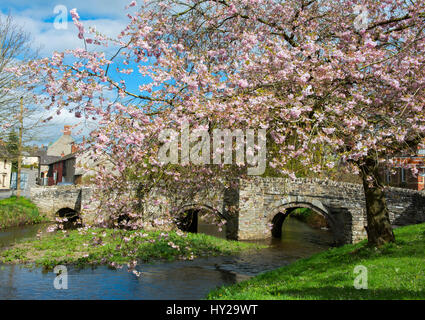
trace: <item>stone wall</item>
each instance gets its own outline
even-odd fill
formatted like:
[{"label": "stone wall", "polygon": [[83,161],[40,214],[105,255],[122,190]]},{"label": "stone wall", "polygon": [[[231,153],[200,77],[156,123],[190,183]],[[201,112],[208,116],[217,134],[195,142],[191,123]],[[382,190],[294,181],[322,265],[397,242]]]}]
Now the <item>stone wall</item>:
[{"label": "stone wall", "polygon": [[[153,190],[147,201],[144,210],[153,219],[159,218],[168,214],[175,216],[191,209],[199,209],[214,213],[227,221],[227,238],[241,240],[264,239],[272,236],[272,230],[279,230],[285,218],[293,208],[302,207],[310,208],[326,218],[332,230],[335,244],[354,243],[366,238],[366,209],[363,189],[362,185],[314,179],[299,179],[293,180],[281,178],[254,178],[239,180],[237,189],[201,190],[190,196],[182,197],[176,192],[163,193],[158,190]],[[90,187],[72,186],[52,186],[31,188],[31,198],[41,211],[53,220],[59,209],[69,208],[78,212],[84,209],[82,217],[83,222],[94,223],[98,215],[98,204],[91,201],[91,195],[94,191]],[[425,192],[396,188],[389,188],[386,192],[387,201],[391,223],[398,226],[425,222]],[[157,199],[162,199],[166,205],[155,204]]]},{"label": "stone wall", "polygon": [[[161,192],[157,190],[153,190],[146,202],[145,211],[152,219],[168,214],[173,217],[177,217],[182,215],[189,210],[199,210],[200,213],[207,213],[215,215],[216,217],[227,221],[226,233],[229,239],[237,239],[237,231],[238,225],[237,212],[231,208],[237,208],[239,193],[235,190],[221,188],[216,190],[207,188],[198,190],[192,194],[183,196],[175,192]],[[160,205],[155,205],[154,200],[160,199]]]},{"label": "stone wall", "polygon": [[[239,225],[237,238],[242,240],[253,239],[260,239],[271,236],[271,229],[276,221],[284,222],[274,217],[280,213],[285,215],[291,208],[302,207],[310,208],[326,217],[332,230],[336,244],[349,243],[355,243],[366,238],[366,210],[363,186],[359,184],[345,183],[315,179],[299,179],[293,180],[281,178],[264,178],[254,177],[248,180],[241,180],[240,185]],[[390,222],[395,225],[405,225],[415,223],[425,222],[425,193],[397,188],[389,188],[386,192],[388,208],[390,212]]]},{"label": "stone wall", "polygon": [[271,230],[275,216],[280,213],[285,214],[290,208],[303,207],[310,208],[326,217],[334,234],[335,243],[346,243],[360,240],[365,236],[364,229],[364,200],[361,196],[361,186],[353,184],[343,184],[331,181],[312,179],[297,179],[293,181],[289,179],[279,178],[255,178],[241,181],[240,196],[241,205],[239,214],[240,218],[238,239],[258,239],[271,236]]},{"label": "stone wall", "polygon": [[396,226],[401,226],[420,223],[425,222],[425,192],[423,191],[420,192],[413,190],[398,188],[389,188],[386,192],[387,203],[390,213],[390,219],[392,224]]},{"label": "stone wall", "polygon": [[30,195],[31,199],[39,209],[40,213],[44,214],[51,220],[55,219],[57,213],[60,209],[67,208],[80,212],[84,205],[91,205],[91,195],[92,189],[88,187],[74,186],[50,186],[48,187],[35,187],[31,188]]}]

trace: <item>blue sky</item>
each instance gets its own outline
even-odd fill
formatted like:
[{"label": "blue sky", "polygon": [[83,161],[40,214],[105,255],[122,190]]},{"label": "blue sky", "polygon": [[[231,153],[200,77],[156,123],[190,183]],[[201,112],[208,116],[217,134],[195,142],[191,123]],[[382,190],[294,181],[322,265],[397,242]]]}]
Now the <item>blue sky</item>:
[{"label": "blue sky", "polygon": [[[124,9],[128,1],[106,0],[65,0],[53,1],[31,0],[2,0],[0,6],[2,15],[10,12],[17,23],[21,25],[26,30],[32,34],[34,46],[42,46],[41,53],[44,56],[50,56],[55,50],[60,51],[77,47],[82,45],[81,40],[77,38],[77,30],[72,22],[69,10],[76,8],[85,26],[95,26],[100,30],[108,35],[113,36],[117,35],[121,29],[125,26],[128,20]],[[57,5],[65,6],[68,10],[68,29],[55,29],[53,22],[56,16],[54,10]]]},{"label": "blue sky", "polygon": [[[56,1],[34,0],[1,0],[0,9],[0,14],[5,15],[9,13],[13,16],[15,22],[21,26],[31,34],[34,48],[40,48],[40,57],[50,57],[54,51],[62,51],[68,49],[72,49],[83,46],[83,42],[77,36],[78,32],[72,21],[69,10],[76,8],[85,27],[92,26],[109,36],[116,36],[126,25],[128,21],[126,8],[124,7],[132,1],[106,0],[62,0]],[[75,124],[79,121],[71,114],[64,112],[59,116],[55,116],[48,130],[50,138],[43,139],[43,141],[38,141],[39,144],[55,140],[59,134],[60,135],[64,125],[69,124]],[[67,8],[67,17],[68,23],[66,29],[58,29],[54,27],[55,18],[59,15],[53,12],[58,5]],[[86,134],[95,128],[96,123],[86,123],[81,126],[83,130],[81,134],[75,134],[77,139],[81,139],[82,134]]]}]

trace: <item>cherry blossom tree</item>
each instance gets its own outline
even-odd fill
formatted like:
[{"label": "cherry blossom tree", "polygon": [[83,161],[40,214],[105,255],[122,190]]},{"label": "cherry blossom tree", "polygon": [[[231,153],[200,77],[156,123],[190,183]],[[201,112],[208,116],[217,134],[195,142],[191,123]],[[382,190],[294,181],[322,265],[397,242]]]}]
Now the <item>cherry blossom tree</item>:
[{"label": "cherry blossom tree", "polygon": [[[133,2],[128,6],[129,23],[117,38],[109,38],[93,28],[85,28],[76,10],[70,10],[84,47],[56,54],[51,58],[32,62],[28,67],[33,69],[35,77],[46,76],[44,89],[51,101],[50,107],[60,112],[65,109],[80,117],[97,117],[103,125],[93,136],[93,151],[95,155],[106,153],[113,159],[118,173],[105,170],[99,173],[97,184],[107,190],[118,188],[129,197],[122,201],[117,197],[109,200],[109,210],[133,215],[135,206],[128,206],[129,201],[137,202],[130,191],[137,182],[145,191],[165,181],[167,186],[178,184],[178,191],[195,189],[202,183],[223,182],[227,178],[246,174],[242,166],[174,166],[160,164],[157,157],[159,131],[169,128],[178,128],[187,121],[192,128],[267,129],[268,155],[268,166],[283,176],[295,177],[287,165],[295,158],[315,173],[345,162],[345,168],[361,176],[366,199],[368,243],[378,246],[394,240],[382,183],[379,178],[378,165],[396,154],[410,152],[423,141],[425,131],[424,94],[424,32],[425,4],[423,0],[410,1],[288,0],[284,1],[268,0],[152,0],[139,5]],[[319,166],[312,155],[322,151],[325,145],[330,155]],[[107,99],[112,93],[116,94],[116,102]],[[114,49],[114,55],[104,53]]]}]

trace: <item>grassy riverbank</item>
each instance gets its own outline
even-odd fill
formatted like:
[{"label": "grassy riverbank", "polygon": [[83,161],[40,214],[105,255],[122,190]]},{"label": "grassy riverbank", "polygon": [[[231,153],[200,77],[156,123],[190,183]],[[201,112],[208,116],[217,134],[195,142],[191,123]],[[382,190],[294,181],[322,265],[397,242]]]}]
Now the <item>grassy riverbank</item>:
[{"label": "grassy riverbank", "polygon": [[16,244],[12,247],[0,252],[0,262],[7,263],[33,263],[47,267],[51,267],[61,264],[73,264],[77,265],[92,264],[122,264],[130,262],[136,257],[146,262],[150,262],[159,260],[192,259],[196,257],[218,255],[225,255],[234,254],[244,250],[260,248],[257,245],[221,239],[203,234],[186,234],[178,232],[154,232],[132,231],[93,228],[68,231],[58,231],[57,233],[44,235],[41,238]]},{"label": "grassy riverbank", "polygon": [[41,216],[37,208],[29,199],[22,197],[18,198],[14,197],[11,197],[6,199],[0,200],[0,230],[5,228],[39,223],[45,221],[46,221],[45,217]]},{"label": "grassy riverbank", "polygon": [[317,229],[325,228],[329,226],[328,225],[326,218],[321,215],[316,213],[312,210],[308,208],[297,208],[290,214],[289,218],[294,218],[305,223],[311,227]]},{"label": "grassy riverbank", "polygon": [[[208,299],[332,299],[425,299],[425,224],[419,224],[395,229],[396,243],[386,245],[379,249],[367,248],[366,242],[331,249],[315,255],[310,258],[300,260],[290,265],[257,276],[251,279],[229,287],[223,287],[213,291],[208,295]],[[368,289],[354,289],[354,281],[359,274],[354,272],[355,267],[360,265],[366,266],[368,274]]]}]

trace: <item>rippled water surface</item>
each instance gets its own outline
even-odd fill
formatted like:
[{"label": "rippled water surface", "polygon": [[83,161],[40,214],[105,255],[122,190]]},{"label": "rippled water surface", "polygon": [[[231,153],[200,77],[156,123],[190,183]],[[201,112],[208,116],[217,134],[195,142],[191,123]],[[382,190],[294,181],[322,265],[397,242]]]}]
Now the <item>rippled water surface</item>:
[{"label": "rippled water surface", "polygon": [[[259,273],[277,268],[326,249],[330,246],[332,239],[329,231],[312,229],[305,224],[293,219],[288,219],[284,222],[282,239],[272,239],[258,243],[271,244],[268,248],[252,253],[244,253],[234,256],[202,258],[191,261],[180,261],[168,263],[159,263],[151,265],[139,265],[138,270],[142,272],[142,276],[138,278],[124,269],[114,270],[104,266],[94,268],[88,267],[80,270],[68,266],[68,290],[55,290],[53,284],[56,275],[52,271],[46,272],[41,268],[29,269],[19,265],[0,265],[0,299],[176,299],[202,299],[213,289],[218,286],[233,284],[251,277]],[[9,245],[18,239],[34,237],[38,231],[47,226],[31,226],[22,228],[17,228],[0,231],[0,247]]]}]

